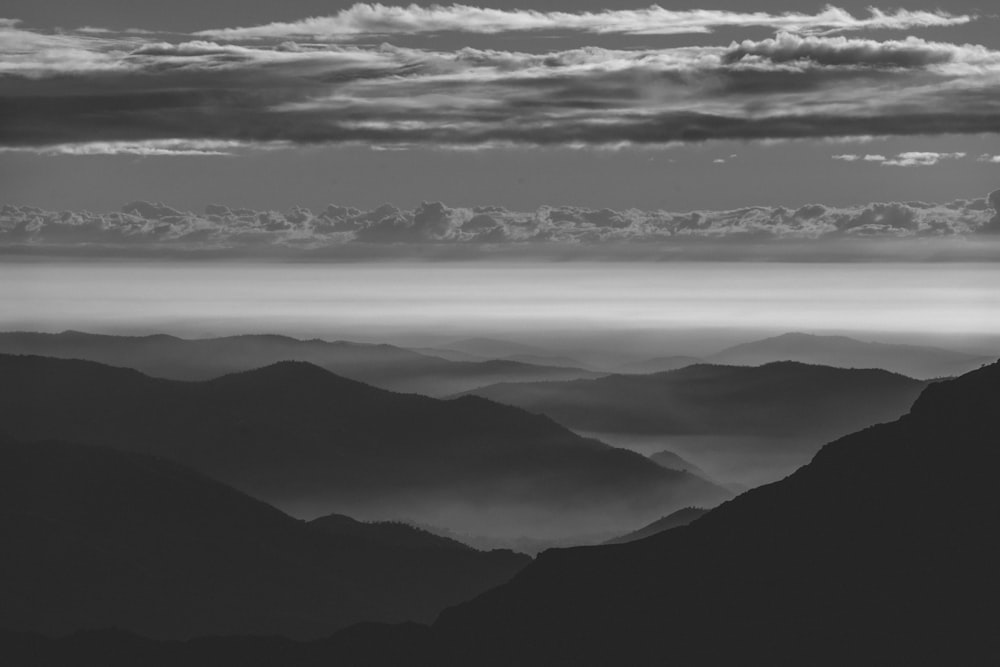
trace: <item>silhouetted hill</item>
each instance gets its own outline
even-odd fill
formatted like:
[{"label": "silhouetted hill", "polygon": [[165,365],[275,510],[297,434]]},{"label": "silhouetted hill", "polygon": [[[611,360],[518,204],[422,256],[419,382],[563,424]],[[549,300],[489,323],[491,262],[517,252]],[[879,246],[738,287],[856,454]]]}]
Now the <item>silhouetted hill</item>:
[{"label": "silhouetted hill", "polygon": [[437,535],[427,530],[397,521],[361,522],[345,515],[331,514],[310,521],[309,525],[334,535],[360,538],[391,547],[423,549],[437,549],[444,548],[466,550],[471,550],[472,547],[452,538]]},{"label": "silhouetted hill", "polygon": [[711,434],[755,435],[827,434],[899,416],[909,407],[926,383],[880,370],[843,369],[790,362],[778,362],[759,367],[723,366],[700,364],[672,371],[648,375],[615,375],[597,379],[560,382],[500,384],[475,390],[468,393],[548,415],[573,428],[603,432],[657,433],[674,435]]},{"label": "silhouetted hill", "polygon": [[[256,664],[313,664],[542,666],[565,665],[718,665],[723,664],[838,665],[995,664],[1000,653],[995,634],[1000,546],[994,535],[1000,510],[994,479],[1000,462],[995,409],[1000,402],[1000,363],[929,387],[903,418],[855,433],[825,446],[809,464],[782,481],[747,492],[689,524],[628,544],[547,551],[507,583],[445,612],[430,629],[366,625],[343,632],[322,643],[280,645],[261,639],[217,640],[204,644],[166,645],[113,635],[76,638],[60,643],[9,634],[1,643],[48,658],[50,664],[114,664],[115,656],[164,657],[164,664]],[[253,663],[254,656],[266,656],[272,663]],[[943,450],[955,464],[941,465]]]},{"label": "silhouetted hill", "polygon": [[607,541],[606,544],[621,544],[646,538],[670,529],[686,525],[706,514],[708,510],[700,508],[691,507],[676,511],[640,529]]},{"label": "silhouetted hill", "polygon": [[366,344],[344,341],[303,340],[277,335],[249,335],[189,340],[167,335],[138,336],[113,336],[68,331],[57,334],[22,332],[0,333],[0,353],[83,359],[135,369],[151,376],[183,380],[204,380],[285,361],[306,361],[346,377],[391,390],[442,396],[497,382],[510,381],[560,380],[598,376],[590,371],[563,367],[549,367],[504,360],[472,361],[452,361],[385,344]]},{"label": "silhouetted hill", "polygon": [[789,362],[777,362],[758,367],[722,366],[699,364],[668,372],[646,375],[614,375],[596,379],[561,382],[500,384],[475,390],[469,393],[546,415],[575,430],[593,434],[613,444],[627,446],[637,438],[655,450],[665,448],[696,460],[716,480],[754,484],[777,479],[804,463],[826,441],[876,423],[894,419],[907,410],[926,383],[877,369],[844,369]]},{"label": "silhouetted hill", "polygon": [[274,636],[201,637],[183,641],[150,639],[119,630],[87,631],[60,638],[49,638],[33,633],[22,633],[0,630],[0,662],[11,667],[195,667],[348,667],[434,667],[435,663],[431,632],[427,626],[410,623],[391,625],[364,623],[342,630],[332,637],[305,642]]},{"label": "silhouetted hill", "polygon": [[[666,660],[683,664],[990,664],[1000,657],[995,631],[1000,543],[995,537],[1000,503],[994,484],[1000,453],[997,444],[997,406],[1000,402],[1000,363],[953,380],[930,385],[902,419],[852,434],[824,447],[811,462],[783,481],[747,492],[689,525],[625,545],[547,551],[509,583],[442,614],[434,630],[452,665],[471,658],[480,665],[661,664]],[[953,464],[941,464],[943,451]]]},{"label": "silhouetted hill", "polygon": [[479,552],[439,537],[437,544],[387,538],[388,529],[354,522],[351,530],[328,531],[292,518],[229,487],[166,460],[106,448],[49,442],[23,444],[0,442],[0,532],[5,546],[0,551],[0,627],[62,634],[81,629],[125,628],[154,637],[181,637],[210,634],[279,634],[296,637],[317,637],[358,621],[431,621],[440,610],[508,579],[530,559],[507,551]]},{"label": "silhouetted hill", "polygon": [[625,521],[635,526],[684,505],[719,502],[730,494],[694,476],[663,469],[639,455],[579,437],[549,419],[473,396],[448,401],[390,392],[350,380],[303,362],[286,362],[198,383],[151,378],[138,372],[84,361],[0,355],[0,404],[5,405],[5,429],[15,438],[71,440],[164,456],[187,465],[299,516],[309,518],[334,512],[365,519],[401,518],[475,534],[502,536],[557,537],[594,532]]},{"label": "silhouetted hill", "polygon": [[665,468],[676,470],[686,471],[697,476],[707,479],[710,477],[697,466],[670,450],[662,450],[649,456],[650,459]]},{"label": "silhouetted hill", "polygon": [[666,357],[659,357],[637,362],[633,362],[619,368],[618,372],[624,374],[648,374],[664,372],[675,370],[703,362],[702,360],[694,357],[682,356],[670,356]]},{"label": "silhouetted hill", "polygon": [[500,359],[517,355],[551,356],[551,352],[543,348],[518,342],[486,337],[472,337],[451,341],[441,346],[453,350],[475,355],[484,358]]},{"label": "silhouetted hill", "polygon": [[782,360],[847,368],[879,368],[920,379],[932,379],[959,375],[996,359],[932,347],[859,341],[845,336],[813,335],[801,333],[790,333],[735,346],[708,358],[712,363],[755,366]]}]

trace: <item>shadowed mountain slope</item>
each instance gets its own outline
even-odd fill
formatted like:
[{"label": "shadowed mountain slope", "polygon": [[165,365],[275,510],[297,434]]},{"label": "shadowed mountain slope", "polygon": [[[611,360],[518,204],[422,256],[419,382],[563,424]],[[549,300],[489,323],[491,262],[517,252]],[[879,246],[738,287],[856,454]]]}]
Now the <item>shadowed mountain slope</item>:
[{"label": "shadowed mountain slope", "polygon": [[[1000,458],[997,442],[997,406],[1000,402],[1000,363],[953,380],[929,386],[902,419],[854,433],[824,447],[809,464],[782,481],[747,492],[688,525],[630,544],[548,551],[509,583],[443,614],[434,629],[452,664],[475,655],[478,664],[513,665],[623,664],[662,664],[666,657],[681,664],[987,664],[1000,656],[994,634],[1000,579],[996,569],[1000,548],[995,534],[1000,508],[994,482]],[[941,465],[943,451],[953,464]]]},{"label": "shadowed mountain slope", "polygon": [[697,466],[675,453],[669,450],[662,450],[649,456],[650,459],[665,468],[677,470],[685,471],[700,477],[708,479],[708,475]]},{"label": "shadowed mountain slope", "polygon": [[17,332],[0,333],[0,353],[83,359],[135,369],[151,376],[182,380],[204,380],[285,361],[303,361],[315,364],[339,375],[391,390],[443,396],[498,382],[572,379],[599,376],[589,371],[562,367],[548,367],[506,360],[452,361],[385,344],[366,344],[343,341],[303,340],[277,335],[246,335],[205,339],[184,339],[166,335],[137,336],[113,336],[68,331],[56,334]]},{"label": "shadowed mountain slope", "polygon": [[726,366],[699,364],[668,372],[646,375],[616,375],[590,380],[559,382],[504,384],[477,389],[469,393],[546,415],[571,428],[623,447],[639,440],[644,451],[667,448],[685,458],[692,458],[714,479],[730,483],[755,484],[779,479],[807,461],[824,442],[876,423],[895,419],[907,410],[926,383],[877,369],[845,369],[788,362],[777,362],[758,367]]},{"label": "shadowed mountain slope", "polygon": [[361,522],[345,515],[331,514],[310,521],[309,525],[333,535],[348,537],[357,537],[390,547],[401,547],[418,549],[435,548],[445,548],[465,550],[473,550],[473,547],[451,538],[434,534],[427,530],[397,521]]},{"label": "shadowed mountain slope", "polygon": [[675,370],[700,363],[705,363],[701,359],[693,357],[683,356],[670,356],[666,357],[658,357],[630,363],[619,368],[618,372],[622,374],[648,374],[664,372]]},{"label": "shadowed mountain slope", "polygon": [[291,361],[198,383],[151,378],[138,372],[84,361],[0,355],[0,404],[5,405],[5,429],[16,439],[61,439],[159,455],[185,464],[301,517],[312,517],[335,512],[366,519],[403,518],[475,534],[547,536],[592,532],[625,521],[634,526],[691,503],[718,503],[729,493],[689,474],[663,469],[639,455],[579,437],[549,419],[473,396],[449,401],[385,391],[338,376],[310,364]]},{"label": "shadowed mountain slope", "polygon": [[212,634],[279,634],[296,637],[317,637],[358,621],[430,621],[444,608],[504,581],[530,560],[511,551],[479,552],[447,540],[427,545],[387,539],[383,528],[357,523],[351,531],[328,531],[292,518],[268,505],[174,463],[149,456],[96,447],[48,442],[21,444],[5,441],[0,446],[0,529],[5,541],[0,553],[0,627],[58,634],[88,628],[123,628],[159,638]]},{"label": "shadowed mountain slope", "polygon": [[706,514],[708,510],[693,507],[689,507],[674,512],[640,529],[608,541],[604,544],[621,544],[646,538],[670,529],[686,525]]},{"label": "shadowed mountain slope", "polygon": [[910,345],[866,342],[843,336],[815,335],[800,333],[789,333],[731,347],[707,359],[713,363],[756,366],[784,360],[846,368],[878,368],[920,379],[941,378],[965,373],[995,359],[940,348]]},{"label": "shadowed mountain slope", "polygon": [[[793,664],[830,665],[995,664],[1000,654],[995,632],[1000,581],[996,568],[1000,546],[994,535],[1000,514],[995,478],[1000,461],[997,445],[996,405],[1000,404],[1000,363],[929,387],[907,415],[892,423],[871,427],[825,446],[809,464],[782,481],[747,492],[694,522],[633,543],[547,551],[507,583],[445,612],[431,628],[359,625],[320,643],[292,644],[259,639],[211,640],[190,644],[161,644],[113,634],[51,642],[35,636],[5,635],[0,650],[29,650],[53,664],[79,664],[80,659],[110,665],[137,664],[245,664],[484,665],[488,666]],[[943,451],[954,464],[941,465]]]},{"label": "shadowed mountain slope", "polygon": [[500,384],[475,390],[469,393],[548,415],[567,426],[590,431],[654,433],[681,435],[706,434],[760,435],[835,434],[896,417],[905,412],[926,383],[880,370],[857,370],[808,365],[794,362],[778,362],[759,367],[720,366],[700,364],[672,371],[642,376],[616,375],[590,380],[560,382]]}]

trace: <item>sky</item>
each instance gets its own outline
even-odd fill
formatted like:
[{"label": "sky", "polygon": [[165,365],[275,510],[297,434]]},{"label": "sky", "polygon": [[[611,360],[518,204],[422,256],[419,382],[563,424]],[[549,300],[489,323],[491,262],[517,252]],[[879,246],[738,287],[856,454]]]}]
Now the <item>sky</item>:
[{"label": "sky", "polygon": [[682,211],[747,207],[860,206],[873,202],[946,202],[984,198],[1000,186],[1000,23],[996,10],[975,2],[917,3],[868,9],[868,2],[812,3],[762,2],[663,3],[661,8],[582,2],[491,3],[487,8],[365,5],[315,0],[259,3],[237,1],[7,0],[0,25],[0,202],[55,210],[115,211],[131,201],[153,201],[200,214],[209,203],[262,210],[321,209],[330,204],[373,209],[386,202],[410,211],[426,201],[457,207],[500,206],[523,212],[546,206]]},{"label": "sky", "polygon": [[[210,0],[6,0],[0,9],[0,260],[7,266],[5,326],[140,328],[192,322],[241,308],[244,315],[222,323],[264,321],[283,331],[407,329],[399,314],[424,328],[515,329],[519,317],[551,332],[597,320],[636,330],[685,326],[857,331],[995,335],[997,303],[989,295],[1000,253],[1000,10],[971,1],[881,5],[845,0],[834,5],[769,1],[628,5],[556,0],[480,5],[393,5],[304,0],[262,3]],[[473,297],[449,288],[452,281],[477,287]],[[283,328],[266,313],[286,313]],[[145,298],[121,296],[134,286]]]},{"label": "sky", "polygon": [[937,344],[986,354],[996,349],[1000,328],[1000,263],[857,263],[617,262],[613,263],[489,262],[296,263],[114,262],[65,261],[56,263],[10,262],[0,264],[0,307],[7,329],[142,334],[165,332],[186,337],[278,332],[303,338],[338,338],[416,346],[444,345],[460,337],[481,336],[521,341],[583,358],[620,363],[669,354],[708,355],[737,343],[791,331],[846,334],[863,339]]}]

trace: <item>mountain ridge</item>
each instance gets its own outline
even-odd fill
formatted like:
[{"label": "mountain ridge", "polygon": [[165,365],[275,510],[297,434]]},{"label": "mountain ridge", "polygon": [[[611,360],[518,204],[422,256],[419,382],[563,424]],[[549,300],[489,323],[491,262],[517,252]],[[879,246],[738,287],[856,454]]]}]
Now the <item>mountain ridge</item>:
[{"label": "mountain ridge", "polygon": [[733,346],[706,358],[708,362],[747,365],[758,365],[781,360],[797,361],[846,368],[878,368],[925,380],[959,375],[974,369],[984,362],[993,362],[993,358],[934,347],[905,344],[864,341],[841,335],[821,335],[796,332],[789,332],[784,334]]},{"label": "mountain ridge", "polygon": [[[76,664],[83,657],[111,664],[209,665],[224,661],[264,665],[293,660],[298,664],[434,665],[535,666],[565,665],[756,664],[992,664],[1000,654],[995,637],[995,602],[1000,589],[996,568],[1000,548],[993,536],[1000,507],[993,481],[1000,457],[996,442],[995,407],[1000,401],[1000,362],[955,379],[930,385],[907,414],[893,422],[872,426],[827,444],[808,464],[786,479],[751,490],[711,511],[693,523],[627,544],[548,550],[508,582],[442,613],[432,626],[363,624],[313,643],[275,643],[257,638],[183,644],[154,642],[118,633],[78,636],[56,642],[7,632],[0,646],[26,647],[56,664]],[[964,465],[940,467],[940,447],[963,459]]]},{"label": "mountain ridge", "polygon": [[362,343],[342,340],[328,341],[317,338],[302,340],[278,334],[248,334],[211,338],[186,339],[166,334],[135,336],[117,336],[68,330],[60,333],[0,332],[0,353],[29,354],[59,358],[80,358],[116,366],[133,368],[152,376],[181,380],[205,380],[286,360],[306,361],[346,377],[395,391],[441,396],[506,379],[596,377],[601,374],[582,369],[544,366],[504,360],[454,361],[383,343]]},{"label": "mountain ridge", "polygon": [[410,548],[385,540],[379,528],[358,524],[352,532],[331,532],[289,517],[275,508],[172,461],[137,453],[59,442],[0,441],[0,525],[7,541],[0,559],[0,587],[6,592],[0,626],[60,635],[80,630],[117,627],[155,637],[187,637],[210,634],[276,634],[299,638],[319,637],[360,621],[431,621],[440,609],[506,579],[530,559],[505,551],[481,552],[462,547]]},{"label": "mountain ridge", "polygon": [[598,532],[584,525],[593,519],[613,525],[637,512],[634,522],[655,518],[678,504],[722,501],[730,493],[694,476],[663,469],[643,457],[570,432],[547,417],[472,396],[446,401],[418,395],[395,393],[344,378],[305,362],[280,362],[267,367],[200,382],[187,382],[148,377],[134,370],[112,367],[88,361],[0,355],[0,401],[9,408],[5,429],[15,438],[75,440],[164,456],[191,466],[298,516],[313,517],[334,512],[368,520],[401,516],[463,532],[483,533],[482,519],[496,510],[508,523],[485,526],[502,534],[528,527],[541,538],[554,531]]}]

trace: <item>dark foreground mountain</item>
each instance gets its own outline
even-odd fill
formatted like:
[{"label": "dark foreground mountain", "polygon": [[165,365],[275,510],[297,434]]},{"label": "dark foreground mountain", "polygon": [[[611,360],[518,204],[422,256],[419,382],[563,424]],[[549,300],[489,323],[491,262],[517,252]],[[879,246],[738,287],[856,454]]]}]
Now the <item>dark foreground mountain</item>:
[{"label": "dark foreground mountain", "polygon": [[55,439],[108,446],[166,457],[194,468],[299,517],[310,518],[335,512],[363,519],[402,518],[466,533],[495,536],[556,538],[638,526],[691,503],[714,505],[731,494],[688,473],[666,470],[639,455],[577,436],[549,419],[475,397],[444,401],[417,395],[393,393],[343,378],[303,362],[288,362],[198,383],[151,378],[138,372],[84,361],[0,355],[0,400],[5,430],[20,440]]},{"label": "dark foreground mountain", "polygon": [[[994,480],[1000,461],[996,407],[1000,404],[1000,363],[927,388],[907,415],[895,422],[869,428],[825,446],[808,465],[782,481],[747,492],[688,525],[632,544],[545,552],[511,582],[443,614],[434,629],[455,664],[473,657],[478,664],[517,665],[620,664],[923,664],[988,664],[1000,657],[996,635],[1000,542],[995,537],[1000,508]],[[941,465],[943,451],[951,464]]]},{"label": "dark foreground mountain", "polygon": [[583,369],[539,365],[506,360],[452,361],[389,345],[365,344],[345,341],[303,340],[277,335],[248,335],[202,339],[184,339],[168,335],[114,336],[67,331],[57,334],[22,332],[0,333],[0,353],[83,359],[135,369],[152,376],[180,380],[204,380],[261,367],[283,361],[303,361],[317,365],[339,375],[391,390],[443,396],[498,382],[516,381],[563,380],[599,376]]},{"label": "dark foreground mountain", "polygon": [[0,528],[4,545],[0,552],[0,627],[60,634],[83,629],[123,628],[154,637],[183,637],[211,634],[278,634],[295,637],[319,637],[359,621],[431,621],[443,607],[469,598],[506,580],[530,560],[510,551],[480,552],[446,539],[401,539],[394,528],[350,521],[349,529],[333,529],[321,523],[305,524],[235,490],[174,463],[144,455],[82,445],[0,443]]},{"label": "dark foreground mountain", "polygon": [[727,664],[834,665],[997,664],[1000,654],[996,633],[1000,543],[995,537],[1000,511],[995,479],[1000,460],[997,444],[997,406],[1000,402],[1000,363],[927,388],[908,414],[895,422],[872,427],[829,444],[808,465],[782,481],[747,492],[688,525],[628,544],[547,551],[506,584],[445,612],[431,628],[374,626],[355,627],[321,643],[283,645],[257,639],[167,645],[114,635],[77,637],[59,644],[31,636],[7,636],[4,645],[46,657],[49,664],[121,664],[123,654],[135,664],[214,664],[523,665],[714,665]]},{"label": "dark foreground mountain", "polygon": [[606,544],[621,544],[646,538],[677,527],[686,525],[706,514],[708,510],[692,507],[679,510],[657,520],[640,529],[607,541]]},{"label": "dark foreground mountain", "polygon": [[722,366],[699,364],[672,371],[642,376],[616,375],[596,379],[560,382],[504,384],[473,390],[472,394],[547,415],[569,427],[624,447],[637,440],[655,451],[665,448],[694,461],[716,480],[752,484],[779,479],[807,461],[824,442],[873,424],[895,419],[908,409],[926,383],[880,370],[843,369],[789,362],[779,362],[757,367]]},{"label": "dark foreground mountain", "polygon": [[931,379],[960,375],[995,359],[935,347],[867,342],[844,336],[814,335],[799,333],[790,333],[735,346],[710,357],[712,363],[755,366],[773,362],[787,360],[805,363],[847,368],[878,368],[920,379]]}]

